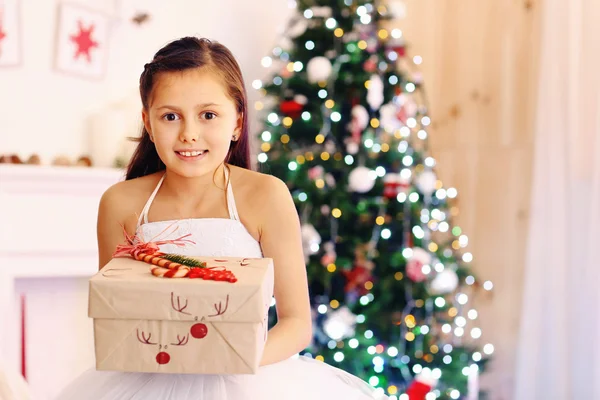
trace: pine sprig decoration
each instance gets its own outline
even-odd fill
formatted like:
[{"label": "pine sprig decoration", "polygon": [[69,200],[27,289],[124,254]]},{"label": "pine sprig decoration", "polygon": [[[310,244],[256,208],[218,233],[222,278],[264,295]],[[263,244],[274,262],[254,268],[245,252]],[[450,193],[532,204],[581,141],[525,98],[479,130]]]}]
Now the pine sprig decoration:
[{"label": "pine sprig decoration", "polygon": [[175,254],[165,254],[160,257],[172,262],[179,263],[179,264],[193,268],[206,268],[206,262],[199,261],[192,258],[181,255]]}]

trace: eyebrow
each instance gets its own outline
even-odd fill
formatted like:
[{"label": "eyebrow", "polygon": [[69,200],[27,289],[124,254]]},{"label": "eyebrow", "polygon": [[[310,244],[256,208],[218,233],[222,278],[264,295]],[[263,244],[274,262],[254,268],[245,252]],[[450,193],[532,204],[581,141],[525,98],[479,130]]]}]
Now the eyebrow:
[{"label": "eyebrow", "polygon": [[[215,106],[220,106],[219,104],[210,102],[211,103],[204,103],[196,105],[197,108],[205,108]],[[161,105],[163,106],[157,107],[158,110],[163,109],[167,109],[165,108],[179,110],[179,107],[171,105]]]}]

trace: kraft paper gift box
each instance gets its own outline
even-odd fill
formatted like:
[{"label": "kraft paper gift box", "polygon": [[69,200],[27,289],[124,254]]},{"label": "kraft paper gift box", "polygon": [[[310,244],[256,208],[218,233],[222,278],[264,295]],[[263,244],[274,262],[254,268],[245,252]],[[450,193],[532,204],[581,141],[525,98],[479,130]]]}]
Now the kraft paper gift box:
[{"label": "kraft paper gift box", "polygon": [[114,258],[89,280],[89,316],[94,319],[94,329],[96,369],[138,372],[209,374],[253,374],[257,371],[265,345],[268,327],[268,314],[273,292],[273,261],[267,258],[257,259],[192,257],[197,260],[206,262],[208,267],[224,267],[234,273],[237,279],[234,283],[185,278],[167,278],[153,276],[150,271],[152,265],[129,258]]}]

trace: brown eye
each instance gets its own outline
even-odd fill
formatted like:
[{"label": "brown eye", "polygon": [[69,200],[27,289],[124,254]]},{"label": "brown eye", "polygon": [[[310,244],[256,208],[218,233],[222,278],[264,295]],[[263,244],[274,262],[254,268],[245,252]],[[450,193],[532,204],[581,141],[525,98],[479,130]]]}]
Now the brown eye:
[{"label": "brown eye", "polygon": [[212,119],[216,118],[216,114],[211,112],[207,112],[203,114],[204,118],[208,120],[212,120]]},{"label": "brown eye", "polygon": [[164,120],[169,121],[175,121],[179,119],[177,115],[173,113],[168,113],[163,116],[163,118]]}]

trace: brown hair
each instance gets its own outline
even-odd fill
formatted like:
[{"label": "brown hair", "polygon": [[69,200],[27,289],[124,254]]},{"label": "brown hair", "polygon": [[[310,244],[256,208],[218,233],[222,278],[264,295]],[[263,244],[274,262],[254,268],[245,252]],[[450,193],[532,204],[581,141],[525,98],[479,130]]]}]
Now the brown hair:
[{"label": "brown hair", "polygon": [[[243,115],[242,131],[237,141],[232,141],[225,163],[243,168],[250,169],[250,155],[248,129],[247,95],[243,78],[239,65],[230,51],[224,45],[203,38],[185,37],[171,42],[158,51],[151,62],[146,64],[140,78],[139,89],[143,107],[147,110],[155,82],[159,73],[181,71],[197,68],[210,68],[221,75],[229,96],[234,102],[238,112]],[[146,128],[142,127],[141,137],[136,139],[139,143],[127,168],[126,178],[127,180],[151,174],[166,169],[160,158]]]}]

